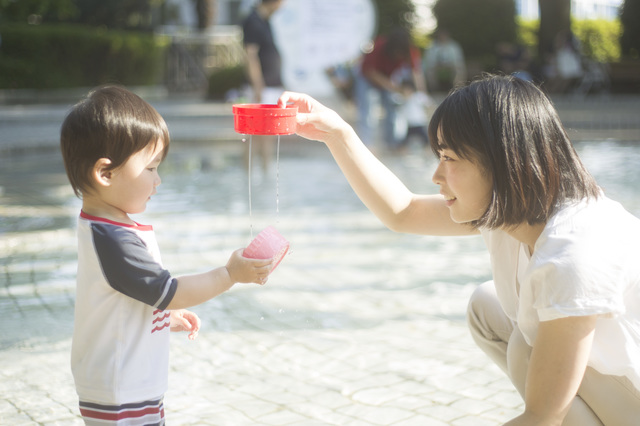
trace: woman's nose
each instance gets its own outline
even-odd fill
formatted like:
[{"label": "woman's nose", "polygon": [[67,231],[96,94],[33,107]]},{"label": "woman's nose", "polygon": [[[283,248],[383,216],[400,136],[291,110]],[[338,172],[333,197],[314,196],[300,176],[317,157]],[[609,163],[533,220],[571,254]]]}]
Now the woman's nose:
[{"label": "woman's nose", "polygon": [[441,169],[442,163],[440,162],[437,167],[432,177],[432,182],[437,185],[441,185],[442,183],[442,176]]}]

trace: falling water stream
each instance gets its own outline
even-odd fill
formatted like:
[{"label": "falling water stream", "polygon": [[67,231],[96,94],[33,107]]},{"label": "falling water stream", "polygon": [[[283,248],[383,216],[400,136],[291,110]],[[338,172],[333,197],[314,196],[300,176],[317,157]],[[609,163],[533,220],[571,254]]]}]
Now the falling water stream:
[{"label": "falling water stream", "polygon": [[[247,174],[248,186],[248,205],[250,224],[249,222],[250,232],[250,238],[253,239],[253,230],[252,207],[252,181],[251,177],[252,171],[252,135],[249,135],[249,151],[247,168],[248,168]],[[280,135],[277,136],[276,157],[276,224],[279,223],[279,179],[280,145]],[[241,141],[246,142],[246,138]]]}]

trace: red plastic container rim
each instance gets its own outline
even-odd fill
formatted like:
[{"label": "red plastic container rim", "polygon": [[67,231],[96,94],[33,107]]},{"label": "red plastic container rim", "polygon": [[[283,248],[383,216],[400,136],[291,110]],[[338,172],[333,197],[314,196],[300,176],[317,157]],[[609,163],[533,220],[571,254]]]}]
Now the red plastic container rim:
[{"label": "red plastic container rim", "polygon": [[255,116],[291,117],[295,117],[297,113],[297,106],[288,105],[283,108],[276,104],[233,104],[233,115],[241,114]]},{"label": "red plastic container rim", "polygon": [[275,104],[233,104],[234,126],[235,131],[242,134],[269,135],[285,135],[295,133],[296,127],[296,123],[297,107],[291,106],[281,107]]}]

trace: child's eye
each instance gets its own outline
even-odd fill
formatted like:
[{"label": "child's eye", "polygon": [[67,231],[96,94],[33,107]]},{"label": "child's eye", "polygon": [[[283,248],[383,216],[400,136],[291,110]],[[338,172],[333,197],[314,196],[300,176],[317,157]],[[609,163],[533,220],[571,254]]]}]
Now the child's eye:
[{"label": "child's eye", "polygon": [[151,167],[146,169],[151,172],[154,172],[158,169],[155,167]]}]

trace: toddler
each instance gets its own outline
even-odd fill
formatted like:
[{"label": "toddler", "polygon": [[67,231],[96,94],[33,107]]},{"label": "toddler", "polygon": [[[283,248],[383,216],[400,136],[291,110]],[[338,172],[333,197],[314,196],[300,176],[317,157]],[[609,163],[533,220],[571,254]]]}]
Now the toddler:
[{"label": "toddler", "polygon": [[157,169],[168,153],[170,140],[166,123],[154,108],[135,94],[119,86],[105,86],[92,91],[70,111],[61,128],[61,149],[68,178],[76,195],[82,199],[82,208],[78,221],[78,270],[71,364],[82,416],[86,424],[164,424],[163,396],[168,387],[169,331],[190,331],[189,338],[194,340],[200,327],[198,315],[184,309],[204,302],[224,292],[239,282],[264,284],[272,265],[272,259],[256,260],[244,258],[241,249],[234,251],[226,265],[203,273],[174,278],[162,265],[153,227],[135,222],[129,215],[143,212],[161,181]]}]

